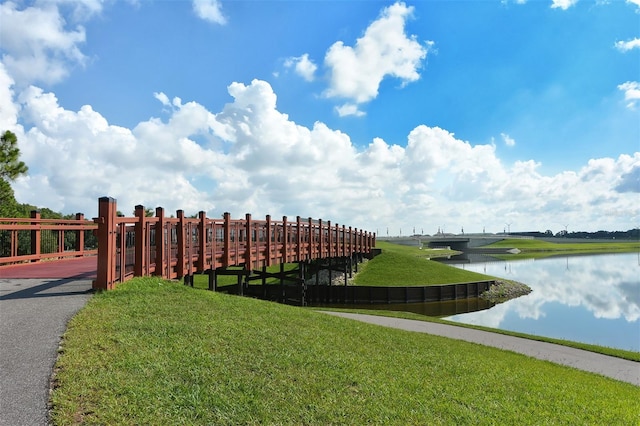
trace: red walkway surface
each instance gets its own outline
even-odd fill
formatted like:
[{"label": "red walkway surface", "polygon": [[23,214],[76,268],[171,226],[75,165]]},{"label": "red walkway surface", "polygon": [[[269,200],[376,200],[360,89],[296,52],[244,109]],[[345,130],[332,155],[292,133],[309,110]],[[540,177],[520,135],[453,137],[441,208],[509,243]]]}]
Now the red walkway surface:
[{"label": "red walkway surface", "polygon": [[18,279],[41,278],[70,278],[74,277],[92,279],[96,279],[97,261],[97,257],[93,256],[91,257],[86,257],[53,261],[49,261],[14,265],[0,267],[0,279]]}]

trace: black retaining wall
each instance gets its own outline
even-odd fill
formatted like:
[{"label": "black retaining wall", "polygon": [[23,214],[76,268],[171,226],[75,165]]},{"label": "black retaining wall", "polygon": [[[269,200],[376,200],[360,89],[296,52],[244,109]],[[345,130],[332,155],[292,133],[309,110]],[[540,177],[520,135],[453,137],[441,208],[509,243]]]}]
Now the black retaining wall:
[{"label": "black retaining wall", "polygon": [[[309,285],[304,286],[299,284],[273,285],[244,285],[242,294],[246,296],[295,304],[326,304],[381,304],[433,302],[475,298],[488,289],[495,281],[485,281],[453,284],[422,286],[392,287]],[[216,290],[240,295],[238,284],[220,287]]]}]

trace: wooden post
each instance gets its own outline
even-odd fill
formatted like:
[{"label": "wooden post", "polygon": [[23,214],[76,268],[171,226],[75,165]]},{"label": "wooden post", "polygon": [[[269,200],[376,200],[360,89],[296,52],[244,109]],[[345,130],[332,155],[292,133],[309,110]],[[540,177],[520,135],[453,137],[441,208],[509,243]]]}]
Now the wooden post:
[{"label": "wooden post", "polygon": [[288,243],[289,235],[287,221],[287,216],[283,216],[283,220],[282,224],[283,230],[283,238],[282,259],[282,264],[287,263],[288,263]]},{"label": "wooden post", "polygon": [[208,271],[208,289],[211,291],[216,291],[216,286],[217,282],[215,269],[213,268]]},{"label": "wooden post", "polygon": [[[187,275],[185,264],[187,260],[186,257],[186,242],[185,221],[185,217],[184,210],[177,210],[176,215],[178,219],[178,223],[176,228],[177,238],[177,259],[176,268],[177,278],[181,279]],[[187,284],[189,282],[184,282]]]},{"label": "wooden post", "polygon": [[146,258],[145,253],[146,246],[145,241],[145,210],[143,205],[136,205],[134,214],[137,219],[135,226],[135,251],[134,272],[134,276],[144,276],[148,274],[145,263]]},{"label": "wooden post", "polygon": [[315,257],[318,259],[322,259],[324,256],[324,231],[322,223],[322,219],[318,219],[319,239],[319,249],[318,247],[319,252],[317,256]]},{"label": "wooden post", "polygon": [[311,217],[309,217],[308,220],[308,247],[307,252],[309,254],[305,257],[309,260],[314,258],[315,256],[316,249],[315,238],[315,231],[313,228],[313,222]]},{"label": "wooden post", "polygon": [[251,214],[247,213],[245,219],[246,238],[245,247],[245,270],[250,271],[253,267],[252,238],[252,227]]},{"label": "wooden post", "polygon": [[109,290],[114,287],[115,275],[115,256],[116,246],[115,242],[116,238],[115,220],[116,218],[117,204],[115,199],[108,197],[101,197],[99,200],[99,210],[98,217],[94,220],[98,225],[97,235],[98,243],[97,277],[93,284],[93,290]]},{"label": "wooden post", "polygon": [[328,239],[327,258],[331,258],[333,254],[333,234],[331,226],[331,221],[327,221]]},{"label": "wooden post", "polygon": [[342,246],[342,256],[345,257],[347,256],[347,252],[346,229],[346,225],[343,224],[342,227],[342,236],[340,240],[341,240]]},{"label": "wooden post", "polygon": [[[75,250],[77,253],[76,257],[82,257],[83,255],[85,245],[84,240],[85,235],[84,234],[84,230],[81,229],[76,231],[75,246]],[[84,213],[77,213],[75,218],[78,222],[79,225],[84,223]]]},{"label": "wooden post", "polygon": [[298,263],[299,271],[299,276],[301,287],[300,292],[301,290],[301,306],[305,306],[307,305],[306,296],[306,292],[307,288],[305,278],[305,262],[300,262]]},{"label": "wooden post", "polygon": [[163,277],[166,277],[165,270],[165,262],[170,263],[170,259],[166,259],[166,252],[167,238],[171,238],[166,233],[165,227],[166,227],[164,211],[163,207],[156,207],[156,217],[159,219],[156,223],[156,257],[155,264],[156,262],[155,275]]},{"label": "wooden post", "polygon": [[204,272],[206,268],[207,239],[206,218],[206,212],[200,210],[199,215],[198,236],[199,242],[199,246],[198,259],[197,270],[200,272]]},{"label": "wooden post", "polygon": [[223,225],[224,233],[223,240],[224,238],[223,255],[223,267],[228,267],[231,263],[231,251],[230,228],[230,213],[226,212],[223,214],[224,219],[224,223]]},{"label": "wooden post", "polygon": [[296,222],[296,261],[301,263],[302,259],[302,226],[301,217],[297,215]]},{"label": "wooden post", "polygon": [[126,273],[126,253],[127,249],[126,244],[127,243],[126,232],[127,228],[125,223],[116,224],[116,244],[120,246],[117,249],[119,253],[119,258],[116,264],[116,277],[119,282],[124,282]]},{"label": "wooden post", "polygon": [[[31,224],[37,228],[31,230],[31,237],[30,235],[31,243],[31,255],[41,255],[41,223],[33,223]],[[41,215],[39,210],[32,210],[30,215],[31,219],[37,220],[41,220]],[[33,259],[32,262],[37,262],[41,259]],[[16,240],[16,249],[17,247],[17,238]],[[17,248],[15,253],[17,256]]]},{"label": "wooden post", "polygon": [[267,227],[266,234],[267,232],[266,239],[267,237],[266,246],[267,255],[266,258],[266,263],[265,261],[266,266],[270,266],[272,262],[272,230],[271,217],[270,215],[266,215],[266,229]]}]

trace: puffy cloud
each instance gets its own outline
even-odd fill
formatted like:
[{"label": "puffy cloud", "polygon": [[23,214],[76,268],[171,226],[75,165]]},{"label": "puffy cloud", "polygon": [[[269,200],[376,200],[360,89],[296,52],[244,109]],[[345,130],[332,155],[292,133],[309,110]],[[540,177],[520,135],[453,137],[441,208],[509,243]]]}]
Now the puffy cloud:
[{"label": "puffy cloud", "polygon": [[503,133],[501,133],[501,136],[505,144],[506,145],[510,147],[515,146],[516,142],[516,141],[507,134]]},{"label": "puffy cloud", "polygon": [[622,84],[618,85],[618,89],[624,92],[625,96],[625,100],[628,101],[627,107],[633,109],[634,109],[637,103],[640,99],[640,83],[635,81],[629,81]]},{"label": "puffy cloud", "polygon": [[620,176],[620,180],[619,184],[615,187],[616,191],[623,192],[631,192],[640,193],[640,162],[629,171]]},{"label": "puffy cloud", "polygon": [[570,7],[574,5],[579,1],[577,0],[552,0],[552,3],[551,8],[559,8],[563,10],[567,10]]},{"label": "puffy cloud", "polygon": [[309,82],[314,80],[314,75],[317,69],[317,65],[312,62],[309,57],[306,53],[299,57],[292,57],[287,59],[284,64],[286,68],[293,68],[295,72]]},{"label": "puffy cloud", "polygon": [[358,105],[349,103],[343,104],[345,105],[335,107],[336,111],[340,117],[351,116],[361,117],[366,115],[364,111],[359,110]]},{"label": "puffy cloud", "polygon": [[626,0],[627,3],[634,4],[639,8],[640,8],[640,0]]},{"label": "puffy cloud", "polygon": [[[26,85],[34,82],[55,83],[60,81],[68,75],[70,67],[85,64],[86,56],[80,51],[79,45],[85,42],[85,29],[80,25],[70,30],[66,28],[66,21],[59,11],[56,2],[44,3],[42,7],[29,7],[19,10],[14,2],[7,2],[0,5],[0,20],[3,24],[0,28],[0,38],[2,42],[2,61],[10,74],[19,85]],[[84,10],[78,6],[77,10]]]},{"label": "puffy cloud", "polygon": [[193,9],[197,16],[202,19],[213,23],[222,25],[226,24],[227,20],[223,14],[221,9],[222,9],[220,2],[217,0],[193,0]]},{"label": "puffy cloud", "polygon": [[330,70],[330,86],[324,94],[328,97],[340,97],[350,99],[357,103],[364,103],[377,97],[379,85],[384,78],[388,76],[399,78],[405,84],[418,80],[420,76],[418,71],[421,66],[422,60],[426,57],[428,49],[416,41],[415,36],[408,37],[405,33],[405,22],[412,15],[413,7],[407,7],[404,3],[397,3],[382,10],[381,16],[368,27],[362,37],[357,40],[354,47],[347,46],[341,41],[334,43],[327,52],[325,58],[325,64]]},{"label": "puffy cloud", "polygon": [[[216,218],[226,210],[237,218],[248,212],[259,218],[266,214],[311,217],[371,230],[390,228],[393,235],[414,225],[432,234],[439,225],[452,229],[501,231],[505,221],[513,222],[512,230],[525,225],[529,229],[550,229],[555,222],[592,224],[601,228],[630,229],[640,217],[636,192],[629,192],[640,166],[640,153],[592,160],[581,169],[548,176],[539,173],[540,163],[525,160],[509,165],[498,159],[495,144],[474,145],[439,127],[418,126],[407,135],[406,147],[390,144],[377,137],[367,146],[357,148],[348,135],[319,121],[310,127],[297,124],[277,108],[277,97],[269,83],[256,79],[249,84],[233,83],[227,88],[232,100],[218,112],[212,112],[196,102],[184,102],[160,92],[153,95],[167,108],[168,119],[151,118],[129,129],[111,124],[88,104],[73,112],[61,107],[55,95],[36,87],[27,88],[11,101],[10,81],[0,75],[0,100],[20,112],[26,130],[18,135],[24,160],[30,167],[30,175],[14,183],[17,200],[71,213],[81,211],[89,216],[95,215],[98,197],[108,195],[118,199],[119,208],[128,215],[136,204],[165,207],[169,213],[181,208],[191,214],[203,209]],[[16,120],[13,111],[7,120]]]},{"label": "puffy cloud", "polygon": [[3,64],[0,61],[0,129],[15,129],[17,122],[18,112],[18,108],[13,101],[14,93],[12,88],[14,84],[13,80],[6,70]]},{"label": "puffy cloud", "polygon": [[156,99],[160,101],[163,105],[168,107],[169,106],[171,105],[169,99],[165,93],[161,92],[157,92],[153,94]]},{"label": "puffy cloud", "polygon": [[619,50],[623,52],[627,52],[628,51],[636,48],[640,48],[640,38],[636,38],[626,41],[618,41],[615,43],[615,47]]}]

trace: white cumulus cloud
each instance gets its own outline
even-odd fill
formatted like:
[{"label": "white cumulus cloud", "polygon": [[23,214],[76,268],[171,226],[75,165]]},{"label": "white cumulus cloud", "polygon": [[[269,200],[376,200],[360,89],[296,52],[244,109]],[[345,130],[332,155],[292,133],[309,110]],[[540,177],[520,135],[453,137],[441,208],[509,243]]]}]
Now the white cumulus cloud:
[{"label": "white cumulus cloud", "polygon": [[306,53],[299,57],[295,57],[287,58],[284,63],[285,67],[289,68],[293,68],[297,74],[301,76],[305,80],[310,82],[314,80],[314,75],[318,67],[309,58],[308,54]]},{"label": "white cumulus cloud", "polygon": [[405,84],[418,80],[420,76],[419,71],[422,61],[426,57],[428,49],[419,43],[414,36],[406,36],[405,31],[405,22],[412,16],[413,8],[401,3],[396,3],[382,10],[381,16],[368,27],[362,37],[357,40],[354,47],[347,46],[341,41],[334,43],[328,50],[325,57],[325,64],[329,69],[330,86],[324,94],[328,97],[340,97],[349,99],[357,103],[364,103],[377,97],[380,83],[387,76],[398,78]]},{"label": "white cumulus cloud", "polygon": [[2,62],[16,83],[23,86],[36,82],[51,83],[59,82],[67,76],[73,66],[84,65],[87,57],[81,52],[80,47],[85,41],[85,28],[81,25],[77,25],[73,28],[69,29],[65,19],[54,2],[44,3],[43,7],[27,7],[19,10],[17,3],[7,2],[0,5],[0,34],[2,57]]},{"label": "white cumulus cloud", "polygon": [[365,112],[361,111],[356,104],[347,103],[345,104],[334,108],[340,117],[350,116],[361,117],[365,115]]},{"label": "white cumulus cloud", "polygon": [[640,101],[640,83],[635,81],[629,81],[622,84],[618,85],[618,89],[624,92],[625,96],[625,100],[628,101],[627,107],[633,109],[636,107],[638,101]]},{"label": "white cumulus cloud", "polygon": [[577,0],[552,0],[552,3],[551,8],[559,8],[563,10],[566,10],[577,3],[579,1]]},{"label": "white cumulus cloud", "polygon": [[514,139],[507,134],[503,133],[501,133],[501,136],[505,145],[509,146],[510,147],[515,146],[516,142]]},{"label": "white cumulus cloud", "polygon": [[498,158],[495,144],[474,144],[460,139],[445,129],[421,125],[408,132],[405,147],[376,138],[367,146],[356,146],[347,134],[318,121],[309,127],[296,123],[277,107],[277,95],[266,81],[236,82],[228,86],[230,101],[218,111],[159,92],[154,95],[166,109],[167,119],[149,118],[130,129],[114,125],[88,104],[74,111],[61,106],[55,94],[32,86],[14,96],[9,78],[0,71],[0,99],[5,122],[15,123],[18,112],[25,129],[17,127],[22,158],[30,167],[29,175],[14,182],[17,200],[69,213],[82,212],[91,217],[96,214],[98,197],[107,195],[117,198],[119,209],[129,215],[136,204],[166,207],[168,215],[182,208],[190,215],[204,209],[213,218],[228,210],[235,218],[251,212],[255,217],[288,215],[319,218],[373,231],[390,228],[392,233],[415,226],[433,234],[439,225],[452,229],[501,231],[505,221],[526,225],[528,229],[550,229],[555,222],[592,224],[600,229],[633,227],[640,217],[637,195],[633,188],[640,165],[640,153],[592,160],[581,169],[548,176],[540,173],[540,164],[532,160],[505,164]]},{"label": "white cumulus cloud", "polygon": [[197,16],[202,19],[213,23],[223,25],[227,23],[227,18],[223,15],[222,11],[222,7],[219,0],[193,0],[193,9]]},{"label": "white cumulus cloud", "polygon": [[619,50],[623,52],[626,52],[633,49],[640,48],[640,38],[636,38],[626,41],[618,41],[615,43],[615,47]]}]

